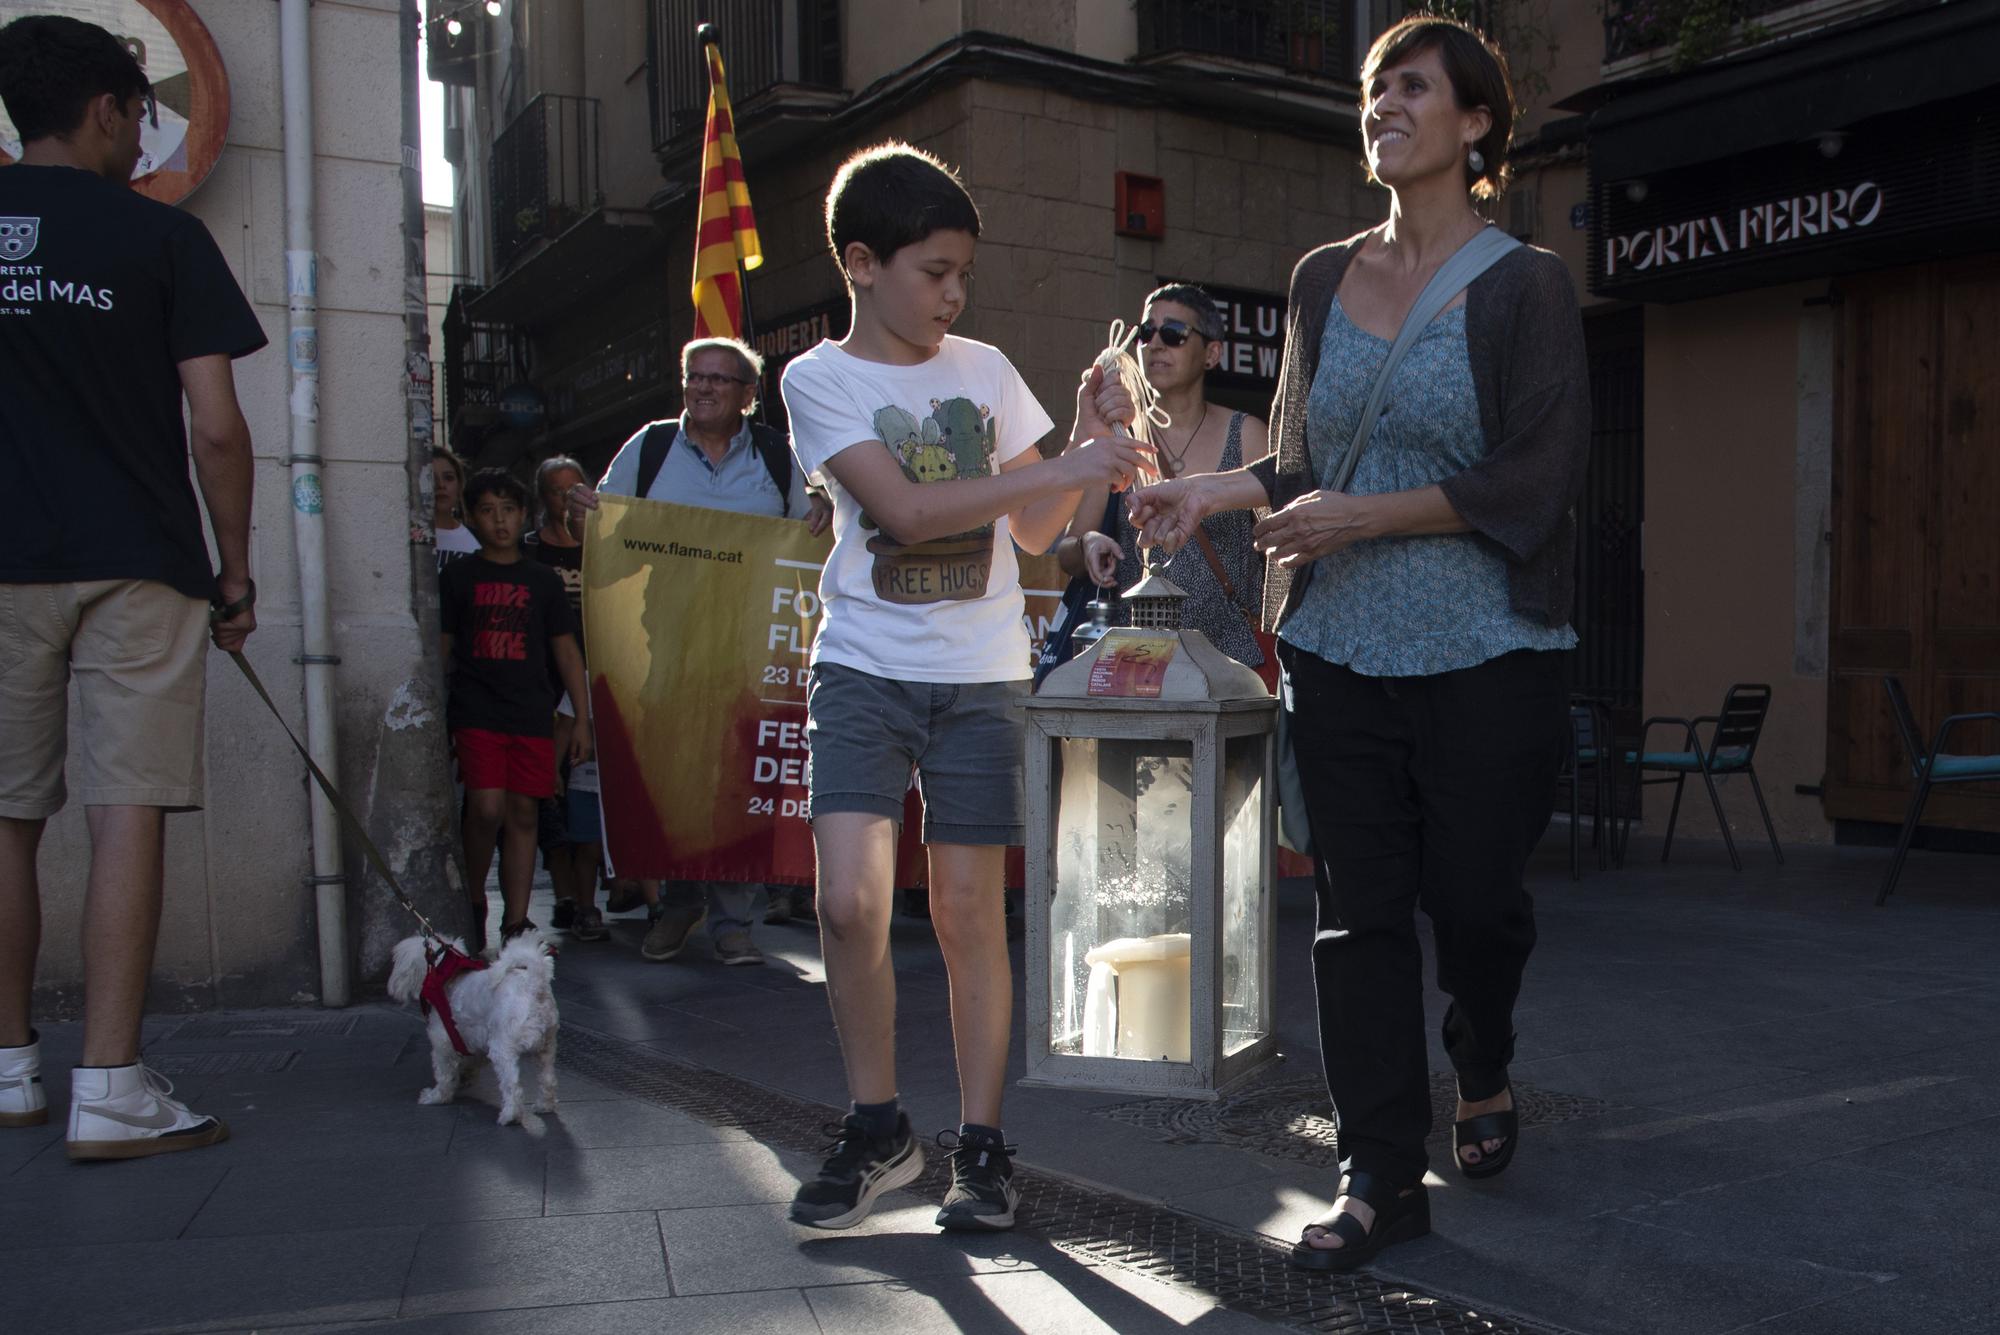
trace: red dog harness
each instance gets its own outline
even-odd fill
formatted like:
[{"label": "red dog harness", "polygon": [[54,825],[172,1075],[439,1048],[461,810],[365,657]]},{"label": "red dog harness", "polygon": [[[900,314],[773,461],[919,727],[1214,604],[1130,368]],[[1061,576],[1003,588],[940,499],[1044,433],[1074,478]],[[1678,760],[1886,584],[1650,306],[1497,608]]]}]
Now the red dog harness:
[{"label": "red dog harness", "polygon": [[471,1055],[462,1038],[453,1018],[448,999],[447,988],[461,974],[485,970],[489,966],[486,960],[469,956],[440,940],[426,952],[428,967],[420,988],[420,1008],[426,1016],[435,1009],[456,1052],[462,1055]]}]

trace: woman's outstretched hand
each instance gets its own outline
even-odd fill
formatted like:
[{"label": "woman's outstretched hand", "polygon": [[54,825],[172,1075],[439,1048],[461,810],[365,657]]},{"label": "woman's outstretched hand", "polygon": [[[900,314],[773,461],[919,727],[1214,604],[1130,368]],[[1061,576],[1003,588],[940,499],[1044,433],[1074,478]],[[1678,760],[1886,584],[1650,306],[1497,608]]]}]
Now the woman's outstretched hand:
[{"label": "woman's outstretched hand", "polygon": [[1292,570],[1375,535],[1368,530],[1366,502],[1345,493],[1315,490],[1305,493],[1280,510],[1271,513],[1253,527],[1253,545],[1282,568]]},{"label": "woman's outstretched hand", "polygon": [[1085,569],[1095,584],[1102,588],[1116,588],[1118,564],[1122,555],[1119,542],[1102,533],[1093,531],[1084,535],[1082,542]]},{"label": "woman's outstretched hand", "polygon": [[1139,534],[1139,546],[1143,549],[1157,546],[1170,556],[1194,537],[1195,530],[1208,511],[1200,476],[1161,482],[1135,490],[1130,501],[1130,521]]}]

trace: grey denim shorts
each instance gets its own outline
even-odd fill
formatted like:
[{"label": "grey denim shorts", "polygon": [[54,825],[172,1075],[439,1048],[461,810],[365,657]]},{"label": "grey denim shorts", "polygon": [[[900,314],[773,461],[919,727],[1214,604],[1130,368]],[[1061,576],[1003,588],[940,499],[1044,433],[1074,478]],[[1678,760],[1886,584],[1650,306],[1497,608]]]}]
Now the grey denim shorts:
[{"label": "grey denim shorts", "polygon": [[839,812],[862,812],[901,821],[913,771],[924,803],[923,842],[968,845],[1015,845],[1024,842],[1024,717],[1016,702],[1028,695],[1030,682],[930,683],[891,680],[839,664],[823,663],[813,667],[808,694],[808,817]]}]

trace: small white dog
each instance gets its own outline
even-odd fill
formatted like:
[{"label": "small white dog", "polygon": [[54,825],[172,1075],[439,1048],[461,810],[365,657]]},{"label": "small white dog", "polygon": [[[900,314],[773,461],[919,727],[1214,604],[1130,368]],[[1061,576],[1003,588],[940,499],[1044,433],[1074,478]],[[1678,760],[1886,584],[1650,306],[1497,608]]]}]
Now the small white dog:
[{"label": "small white dog", "polygon": [[[539,934],[522,934],[508,941],[486,969],[463,973],[449,982],[446,992],[453,1018],[470,1055],[457,1053],[438,1011],[427,1016],[435,1083],[418,1097],[420,1105],[451,1103],[463,1081],[482,1057],[491,1062],[502,1098],[498,1124],[520,1123],[531,1134],[541,1135],[544,1126],[536,1113],[554,1112],[557,1102],[555,1067],[559,1016],[552,990],[554,960]],[[387,989],[393,1000],[418,1003],[428,965],[425,938],[414,935],[396,944]],[[540,1060],[536,1100],[532,1110],[523,1107],[521,1059],[532,1054]],[[449,944],[462,951],[462,943],[454,938]]]}]

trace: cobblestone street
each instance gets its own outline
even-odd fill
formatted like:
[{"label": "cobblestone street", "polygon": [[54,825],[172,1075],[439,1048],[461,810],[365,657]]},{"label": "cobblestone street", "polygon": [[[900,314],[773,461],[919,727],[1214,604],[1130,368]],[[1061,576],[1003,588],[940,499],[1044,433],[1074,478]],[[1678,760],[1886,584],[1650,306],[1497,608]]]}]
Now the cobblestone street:
[{"label": "cobblestone street", "polygon": [[[543,1140],[494,1124],[490,1080],[451,1108],[417,1107],[428,1055],[416,1017],[387,1007],[158,1017],[149,1027],[149,1060],[234,1132],[222,1148],[128,1164],[69,1165],[59,1139],[75,1026],[46,1026],[52,1125],[0,1135],[0,1240],[15,1310],[37,1331],[403,1330],[442,1331],[1253,1331],[1272,1323],[1315,1330],[1715,1333],[1965,1332],[2000,1323],[2000,1292],[1987,1261],[2000,1204],[1979,1152],[2000,1130],[2000,990],[1991,965],[2000,937],[1991,859],[1917,853],[1890,907],[1871,907],[1881,850],[1797,849],[1786,868],[1729,873],[1720,847],[1687,842],[1664,870],[1641,840],[1626,870],[1568,879],[1558,830],[1534,868],[1543,937],[1523,997],[1517,1080],[1525,1128],[1520,1162],[1498,1182],[1468,1185],[1449,1172],[1447,1140],[1432,1139],[1434,1236],[1392,1251],[1371,1275],[1306,1278],[1286,1269],[1282,1253],[1333,1181],[1333,1139],[1317,1077],[1308,973],[1309,894],[1292,882],[1281,897],[1281,1031],[1288,1060],[1275,1075],[1216,1105],[1014,1088],[1007,1117],[1024,1166],[1024,1228],[993,1238],[940,1237],[930,1225],[942,1163],[852,1234],[810,1234],[784,1222],[784,1203],[818,1158],[819,1124],[844,1097],[811,924],[764,928],[768,969],[722,969],[699,934],[681,961],[648,965],[635,953],[642,918],[617,919],[610,943],[564,945],[557,982],[564,1018],[562,1109]],[[905,1099],[920,1130],[956,1122],[942,964],[925,922],[896,919]]]}]

